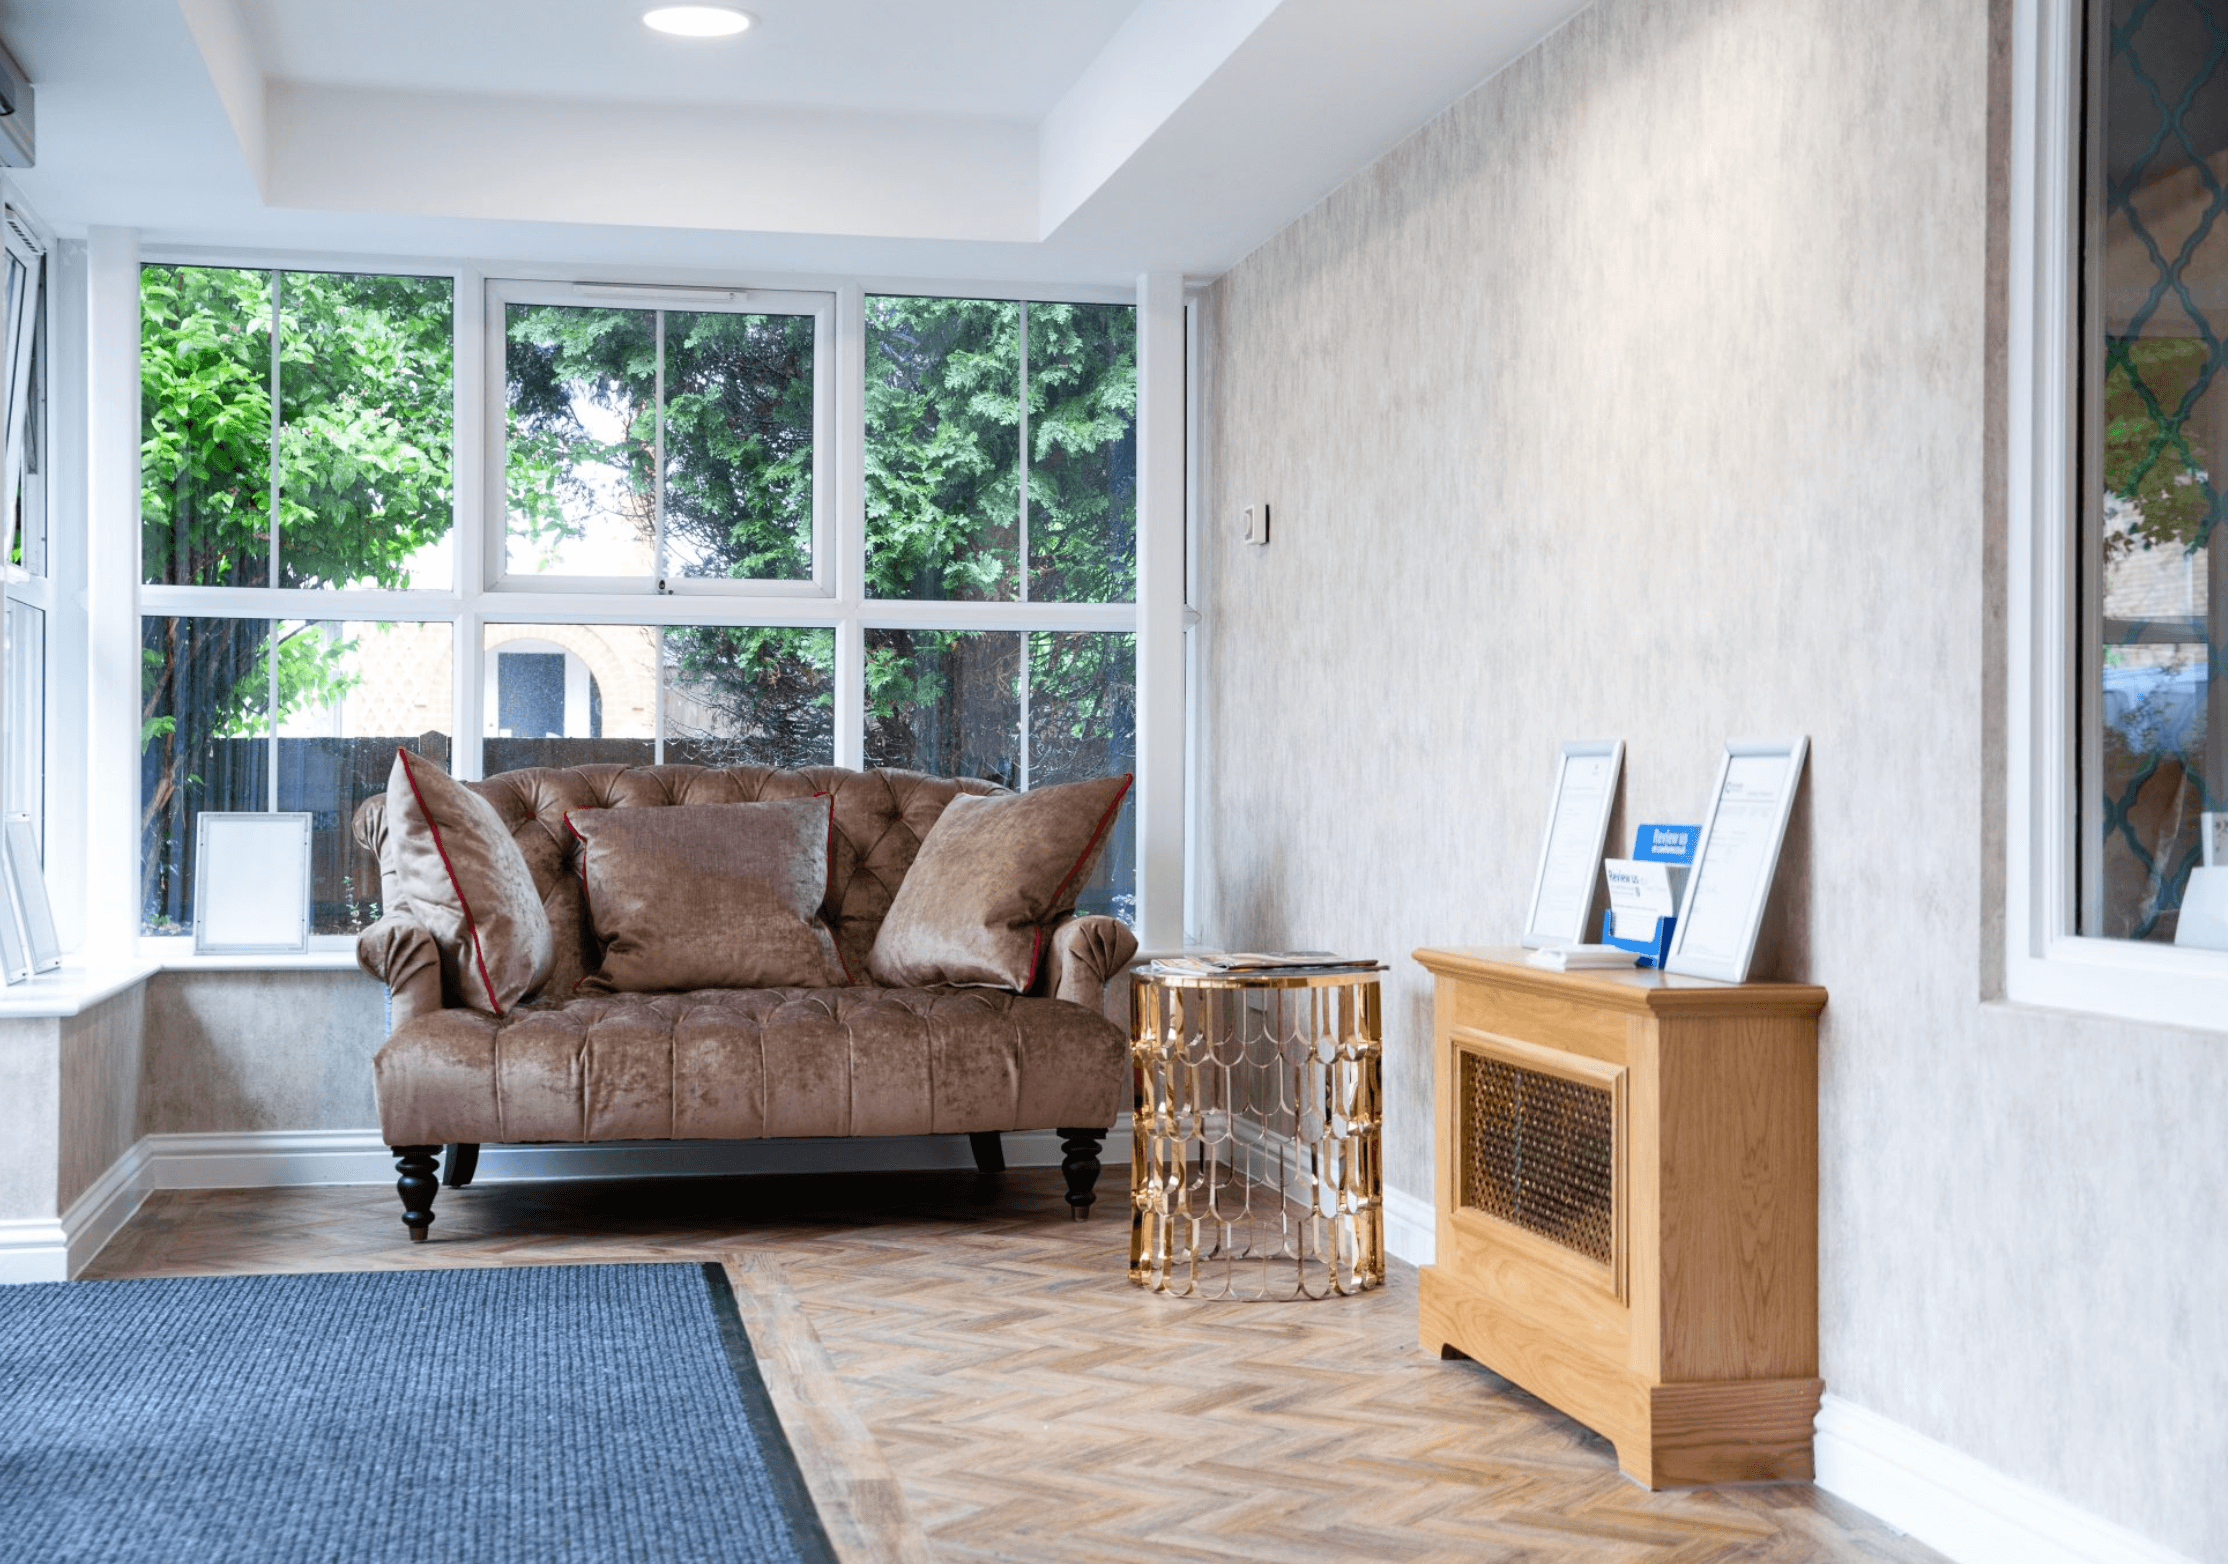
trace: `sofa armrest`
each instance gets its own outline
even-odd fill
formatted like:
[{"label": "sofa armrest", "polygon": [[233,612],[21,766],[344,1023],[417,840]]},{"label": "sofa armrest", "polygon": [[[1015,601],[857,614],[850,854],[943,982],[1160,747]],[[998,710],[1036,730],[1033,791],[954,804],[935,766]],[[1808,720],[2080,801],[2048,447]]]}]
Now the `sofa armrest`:
[{"label": "sofa armrest", "polygon": [[1138,939],[1127,925],[1110,916],[1090,915],[1073,917],[1056,925],[1051,934],[1043,981],[1044,992],[1051,997],[1069,1000],[1098,1013],[1102,1011],[1105,985],[1126,968],[1138,949]]},{"label": "sofa armrest", "polygon": [[430,931],[405,910],[390,911],[358,935],[356,953],[359,966],[388,986],[391,1004],[391,1026],[396,1029],[415,1016],[445,1008],[438,948]]}]

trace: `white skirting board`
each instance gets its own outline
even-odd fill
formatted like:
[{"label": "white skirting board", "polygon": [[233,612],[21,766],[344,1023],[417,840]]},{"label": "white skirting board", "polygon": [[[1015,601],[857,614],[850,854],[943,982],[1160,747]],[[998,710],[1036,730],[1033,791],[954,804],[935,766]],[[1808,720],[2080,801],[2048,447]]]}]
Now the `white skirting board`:
[{"label": "white skirting board", "polygon": [[[336,1184],[391,1184],[397,1177],[393,1158],[377,1130],[154,1135],[142,1138],[54,1221],[0,1222],[0,1283],[64,1279],[79,1272],[132,1216],[154,1189],[257,1188]],[[491,1145],[483,1148],[474,1183],[602,1178],[711,1176],[731,1174],[965,1170],[973,1167],[970,1146],[963,1135],[720,1142],[633,1142],[580,1145]],[[1009,1167],[1058,1166],[1062,1159],[1057,1132],[1005,1132],[1002,1143]],[[1101,1202],[1124,1176],[1129,1120],[1124,1114],[1102,1148]]]},{"label": "white skirting board", "polygon": [[63,1224],[57,1220],[13,1219],[0,1221],[0,1284],[62,1281],[68,1278],[68,1249]]},{"label": "white skirting board", "polygon": [[1873,1514],[1960,1564],[2194,1564],[2191,1560],[2002,1473],[1973,1458],[1829,1393],[1817,1417],[1814,1453],[1817,1486]]},{"label": "white skirting board", "polygon": [[1388,1254],[1419,1267],[1435,1264],[1435,1211],[1431,1201],[1388,1186],[1384,1191],[1385,1238]]}]

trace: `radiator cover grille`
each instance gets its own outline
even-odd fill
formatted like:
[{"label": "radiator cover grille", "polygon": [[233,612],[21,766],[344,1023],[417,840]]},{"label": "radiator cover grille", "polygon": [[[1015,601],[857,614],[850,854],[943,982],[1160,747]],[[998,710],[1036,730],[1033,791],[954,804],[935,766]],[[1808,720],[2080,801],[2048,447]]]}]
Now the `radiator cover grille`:
[{"label": "radiator cover grille", "polygon": [[1611,1091],[1464,1050],[1461,1054],[1461,1204],[1529,1231],[1601,1264],[1615,1264],[1614,1104]]}]

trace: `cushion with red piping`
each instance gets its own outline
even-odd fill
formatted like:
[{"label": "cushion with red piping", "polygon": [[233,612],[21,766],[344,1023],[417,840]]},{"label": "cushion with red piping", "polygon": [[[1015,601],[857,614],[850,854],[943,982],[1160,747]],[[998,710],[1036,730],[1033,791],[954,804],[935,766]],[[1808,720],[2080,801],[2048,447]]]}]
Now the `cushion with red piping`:
[{"label": "cushion with red piping", "polygon": [[1101,852],[1132,778],[1125,774],[989,797],[955,796],[930,829],[885,915],[867,962],[873,979],[884,986],[973,985],[1025,991],[1034,977],[1048,925],[1069,911]]},{"label": "cushion with red piping", "polygon": [[388,786],[383,869],[402,900],[431,933],[440,954],[445,990],[467,1007],[500,1016],[533,994],[550,974],[554,953],[550,925],[524,855],[492,805],[425,759],[399,748]]},{"label": "cushion with red piping", "polygon": [[719,988],[836,987],[847,983],[831,933],[818,914],[827,893],[832,800],[824,794],[798,799],[656,807],[574,809],[564,819],[577,840],[586,912],[603,954],[600,969],[580,981],[581,993],[688,991]]}]

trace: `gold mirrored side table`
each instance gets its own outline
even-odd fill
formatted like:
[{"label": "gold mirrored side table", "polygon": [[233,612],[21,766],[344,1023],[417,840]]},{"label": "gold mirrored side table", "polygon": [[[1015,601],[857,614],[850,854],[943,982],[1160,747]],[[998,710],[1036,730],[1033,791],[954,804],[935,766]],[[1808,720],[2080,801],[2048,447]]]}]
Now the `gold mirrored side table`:
[{"label": "gold mirrored side table", "polygon": [[1378,970],[1173,976],[1142,969],[1132,976],[1132,1057],[1136,1092],[1133,1122],[1130,1278],[1140,1285],[1185,1297],[1250,1300],[1315,1299],[1381,1286],[1385,1268],[1382,1166],[1382,1038]]}]

